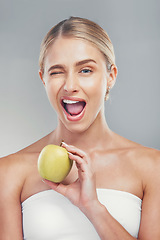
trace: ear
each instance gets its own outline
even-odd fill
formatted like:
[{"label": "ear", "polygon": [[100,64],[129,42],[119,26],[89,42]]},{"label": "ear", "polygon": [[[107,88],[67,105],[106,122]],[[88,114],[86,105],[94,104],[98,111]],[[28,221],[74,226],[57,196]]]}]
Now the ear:
[{"label": "ear", "polygon": [[118,72],[117,68],[114,64],[111,66],[111,71],[110,69],[108,73],[109,77],[108,75],[107,87],[108,85],[111,89],[113,87],[116,81],[117,74]]},{"label": "ear", "polygon": [[45,86],[45,82],[43,78],[43,73],[41,69],[39,71],[40,80],[41,79],[44,86]]}]

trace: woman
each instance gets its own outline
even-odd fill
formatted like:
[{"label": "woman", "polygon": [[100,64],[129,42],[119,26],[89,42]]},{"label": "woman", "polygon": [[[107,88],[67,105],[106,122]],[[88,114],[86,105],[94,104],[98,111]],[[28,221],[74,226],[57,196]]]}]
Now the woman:
[{"label": "woman", "polygon": [[[0,239],[30,240],[35,239],[41,240],[56,239],[82,239],[93,240],[97,239],[110,240],[129,240],[136,239],[145,240],[160,240],[160,193],[159,189],[160,183],[160,155],[159,151],[147,148],[123,138],[110,130],[106,122],[104,112],[104,100],[108,100],[110,89],[114,86],[117,74],[113,46],[107,34],[100,26],[86,19],[72,17],[67,20],[61,22],[51,29],[42,42],[40,56],[40,69],[39,74],[50,102],[58,114],[58,124],[55,130],[37,142],[16,153],[1,159],[0,164],[0,181],[1,185],[0,212]],[[39,154],[43,147],[49,144],[59,145],[64,140],[63,146],[69,152],[69,156],[74,162],[71,172],[62,183],[56,184],[42,179],[37,170],[37,161]]]}]

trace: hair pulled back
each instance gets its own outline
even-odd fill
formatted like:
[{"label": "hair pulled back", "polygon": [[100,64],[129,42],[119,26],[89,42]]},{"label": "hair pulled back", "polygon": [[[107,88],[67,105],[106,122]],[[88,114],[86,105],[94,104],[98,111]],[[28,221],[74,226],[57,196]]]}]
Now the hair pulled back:
[{"label": "hair pulled back", "polygon": [[57,38],[61,36],[64,37],[72,37],[89,41],[90,42],[101,51],[104,56],[106,60],[106,64],[108,69],[109,70],[114,63],[115,65],[115,58],[113,46],[111,41],[108,35],[99,25],[94,22],[84,18],[76,17],[71,17],[68,19],[64,20],[60,22],[52,28],[51,29],[47,34],[43,40],[41,44],[40,54],[39,61],[39,65],[42,72],[43,74],[44,70],[44,63],[46,52],[51,45]]}]

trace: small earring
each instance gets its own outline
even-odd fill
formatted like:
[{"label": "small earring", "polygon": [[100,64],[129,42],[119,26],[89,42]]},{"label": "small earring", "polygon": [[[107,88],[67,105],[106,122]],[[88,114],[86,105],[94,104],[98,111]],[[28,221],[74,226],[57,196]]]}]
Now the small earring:
[{"label": "small earring", "polygon": [[111,87],[109,85],[106,92],[105,100],[106,102],[109,98],[109,95]]}]

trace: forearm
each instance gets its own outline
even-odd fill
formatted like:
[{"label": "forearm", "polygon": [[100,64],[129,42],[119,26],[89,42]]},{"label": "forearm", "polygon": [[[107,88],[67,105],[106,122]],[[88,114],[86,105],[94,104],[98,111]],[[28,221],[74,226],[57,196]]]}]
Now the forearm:
[{"label": "forearm", "polygon": [[91,205],[86,208],[82,210],[94,226],[101,239],[102,240],[134,240],[137,238],[132,237],[122,226],[119,222],[115,220],[107,210],[105,206],[101,204],[96,202],[95,204]]}]

